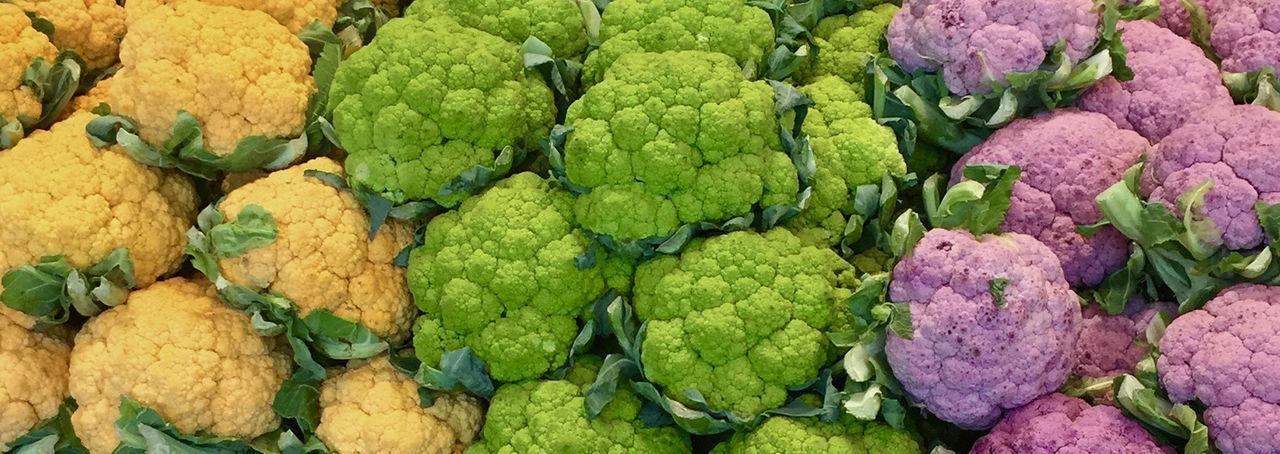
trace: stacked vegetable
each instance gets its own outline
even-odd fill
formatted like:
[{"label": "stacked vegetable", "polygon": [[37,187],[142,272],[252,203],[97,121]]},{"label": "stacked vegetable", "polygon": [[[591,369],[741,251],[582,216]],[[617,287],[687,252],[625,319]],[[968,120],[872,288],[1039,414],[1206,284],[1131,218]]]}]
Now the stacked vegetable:
[{"label": "stacked vegetable", "polygon": [[837,453],[1280,452],[1280,259],[1271,239],[1280,236],[1280,9],[1265,0],[418,0],[412,1],[240,0],[0,0],[0,207],[0,448],[3,452],[522,453]]}]

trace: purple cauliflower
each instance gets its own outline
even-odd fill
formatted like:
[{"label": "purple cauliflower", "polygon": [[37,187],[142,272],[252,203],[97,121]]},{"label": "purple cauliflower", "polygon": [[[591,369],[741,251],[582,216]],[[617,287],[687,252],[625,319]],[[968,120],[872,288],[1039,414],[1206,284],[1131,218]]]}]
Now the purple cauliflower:
[{"label": "purple cauliflower", "polygon": [[1160,381],[1172,401],[1180,403],[1197,399],[1206,406],[1205,421],[1217,447],[1225,453],[1280,453],[1280,315],[1280,286],[1243,285],[1227,289],[1201,309],[1184,314],[1169,325],[1160,343],[1161,356],[1157,364]]},{"label": "purple cauliflower", "polygon": [[1109,226],[1098,230],[1092,238],[1086,238],[1076,232],[1076,225],[1096,223],[1103,218],[1094,200],[1097,195],[1122,178],[1124,171],[1138,161],[1141,155],[1149,149],[1149,143],[1135,132],[1120,129],[1104,115],[1062,109],[1030,119],[1019,119],[995,133],[985,142],[973,149],[953,167],[951,182],[961,181],[964,166],[972,164],[1000,164],[1021,166],[1022,176],[1013,189],[1011,204],[1000,230],[1032,235],[1057,255],[1067,279],[1073,285],[1095,286],[1108,274],[1123,266],[1129,254],[1128,241],[1120,232]]},{"label": "purple cauliflower", "polygon": [[[1190,18],[1186,10],[1183,6],[1180,0],[1160,0],[1161,8],[1161,15],[1156,19],[1155,23],[1162,27],[1166,28],[1178,35],[1184,37],[1190,36],[1191,32],[1191,27]],[[1211,17],[1219,0],[1194,0],[1201,8],[1205,10],[1207,15]],[[1134,4],[1142,3],[1143,0],[1126,0],[1125,3]]]},{"label": "purple cauliflower", "polygon": [[1222,59],[1222,69],[1228,72],[1241,73],[1255,71],[1267,66],[1280,67],[1280,4],[1273,0],[1220,0],[1211,18],[1212,25],[1211,42],[1215,50]]},{"label": "purple cauliflower", "polygon": [[966,429],[983,429],[994,425],[1004,410],[1019,407],[1062,386],[1075,363],[1074,346],[1080,332],[1080,302],[1064,278],[1057,258],[1048,248],[1030,236],[1014,233],[976,237],[968,232],[936,229],[927,232],[910,254],[895,266],[889,292],[890,301],[909,304],[914,328],[912,340],[889,333],[886,346],[887,360],[908,395],[938,417]]},{"label": "purple cauliflower", "polygon": [[1180,195],[1195,188],[1210,178],[1215,183],[1205,197],[1200,212],[1214,223],[1222,235],[1223,243],[1228,249],[1237,250],[1252,248],[1264,243],[1265,235],[1257,219],[1254,203],[1260,200],[1270,203],[1280,202],[1280,120],[1280,114],[1259,106],[1246,105],[1215,108],[1191,118],[1182,126],[1164,138],[1150,153],[1141,181],[1141,192],[1151,200],[1163,202],[1172,209]]},{"label": "purple cauliflower", "polygon": [[1112,76],[1101,81],[1082,96],[1078,105],[1083,110],[1105,114],[1121,127],[1135,131],[1153,142],[1158,142],[1188,119],[1207,107],[1229,105],[1233,102],[1223,82],[1218,68],[1195,44],[1147,20],[1120,23],[1118,28],[1123,31],[1121,38],[1128,51],[1127,63],[1134,73],[1134,79],[1122,83]]},{"label": "purple cauliflower", "polygon": [[1160,444],[1138,423],[1127,418],[1117,408],[1106,406],[1092,406],[1083,400],[1057,393],[1043,396],[1028,404],[1010,412],[986,435],[977,441],[969,454],[1018,454],[1123,453],[1127,454],[1160,453],[1175,454],[1175,449]]},{"label": "purple cauliflower", "polygon": [[1091,0],[905,0],[890,25],[887,34],[890,54],[906,72],[941,72],[950,91],[960,95],[990,93],[992,81],[1004,83],[1007,73],[1035,70],[1042,64],[1051,49],[1060,41],[1066,40],[1065,54],[1076,64],[1086,58],[1098,40],[1100,18]]},{"label": "purple cauliflower", "polygon": [[1075,374],[1083,377],[1094,378],[1104,378],[1126,373],[1132,373],[1136,364],[1150,351],[1135,341],[1142,335],[1154,317],[1162,312],[1172,316],[1177,314],[1177,306],[1169,303],[1146,303],[1140,298],[1134,298],[1120,315],[1107,315],[1098,304],[1090,304],[1083,311],[1082,330],[1076,345],[1078,363],[1075,369]]}]

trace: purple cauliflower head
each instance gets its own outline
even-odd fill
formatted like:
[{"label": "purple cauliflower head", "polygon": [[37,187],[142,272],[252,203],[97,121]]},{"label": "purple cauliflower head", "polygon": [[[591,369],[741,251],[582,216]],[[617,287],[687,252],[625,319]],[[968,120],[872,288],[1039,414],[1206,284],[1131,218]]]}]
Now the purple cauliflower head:
[{"label": "purple cauliflower head", "polygon": [[1013,189],[1011,204],[1000,230],[1031,235],[1043,243],[1058,256],[1066,278],[1073,285],[1096,285],[1108,274],[1123,266],[1129,254],[1129,242],[1119,231],[1109,226],[1098,230],[1092,238],[1086,238],[1076,232],[1076,225],[1093,224],[1103,219],[1094,198],[1123,177],[1124,172],[1149,149],[1149,142],[1133,131],[1119,129],[1111,120],[1101,114],[1061,110],[1029,119],[1018,119],[966,154],[952,169],[952,182],[961,181],[964,166],[972,164],[1000,164],[1021,166],[1022,176]]},{"label": "purple cauliflower head", "polygon": [[1092,406],[1083,400],[1057,393],[1043,396],[1028,404],[1010,412],[986,435],[977,441],[969,454],[1047,454],[1080,453],[1172,454],[1176,452],[1173,448],[1161,445],[1139,424],[1127,418],[1116,408],[1108,406]]},{"label": "purple cauliflower head", "polygon": [[1201,49],[1189,41],[1149,21],[1134,21],[1119,24],[1119,29],[1123,31],[1121,38],[1128,51],[1127,63],[1134,73],[1133,80],[1121,82],[1112,76],[1101,81],[1082,96],[1078,105],[1083,110],[1105,114],[1121,127],[1135,131],[1153,142],[1158,142],[1188,119],[1207,107],[1231,105],[1233,100],[1223,83],[1218,67],[1206,57]]},{"label": "purple cauliflower head", "polygon": [[1100,19],[1091,0],[905,0],[890,25],[887,34],[890,54],[905,71],[941,72],[951,92],[961,95],[990,93],[992,81],[1004,83],[1007,73],[1036,70],[1059,41],[1065,40],[1067,57],[1077,63],[1086,58],[1098,40]]},{"label": "purple cauliflower head", "polygon": [[1258,70],[1266,66],[1280,67],[1280,4],[1274,0],[1220,0],[1211,17],[1212,26],[1211,43],[1221,58],[1223,71],[1241,73]]},{"label": "purple cauliflower head", "polygon": [[1161,356],[1157,364],[1160,381],[1173,402],[1198,400],[1208,408],[1203,415],[1211,437],[1224,453],[1280,453],[1280,382],[1280,286],[1243,285],[1227,289],[1201,309],[1184,314],[1169,325],[1160,343]]},{"label": "purple cauliflower head", "polygon": [[976,237],[968,232],[937,229],[927,232],[911,253],[895,266],[889,292],[891,301],[910,304],[915,334],[910,340],[889,333],[885,350],[892,370],[910,396],[940,418],[966,429],[983,429],[994,425],[1004,410],[1019,407],[1062,386],[1075,363],[1074,346],[1080,331],[1081,314],[1078,299],[1064,278],[1057,258],[1048,248],[1030,236],[1014,233]]},{"label": "purple cauliflower head", "polygon": [[1096,304],[1089,305],[1083,311],[1082,330],[1076,345],[1078,363],[1075,369],[1075,374],[1083,377],[1094,378],[1104,378],[1126,373],[1132,373],[1136,364],[1150,351],[1135,341],[1142,335],[1155,316],[1162,312],[1172,317],[1177,314],[1177,306],[1170,303],[1146,303],[1140,298],[1136,298],[1127,305],[1122,313],[1115,315],[1109,315]]},{"label": "purple cauliflower head", "polygon": [[1242,105],[1212,109],[1193,118],[1164,138],[1150,153],[1141,181],[1141,191],[1152,200],[1163,202],[1172,209],[1180,195],[1212,178],[1214,184],[1205,197],[1200,212],[1214,223],[1222,235],[1224,245],[1231,250],[1249,249],[1262,244],[1266,238],[1257,218],[1255,203],[1260,200],[1269,203],[1280,203],[1280,127],[1280,114],[1260,106]]}]

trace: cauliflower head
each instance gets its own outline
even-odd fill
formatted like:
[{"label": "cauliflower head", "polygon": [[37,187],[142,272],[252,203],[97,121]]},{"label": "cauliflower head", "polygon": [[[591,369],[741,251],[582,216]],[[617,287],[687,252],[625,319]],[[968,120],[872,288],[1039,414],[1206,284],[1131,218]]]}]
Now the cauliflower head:
[{"label": "cauliflower head", "polygon": [[584,394],[595,380],[602,363],[599,357],[579,357],[564,379],[520,382],[501,386],[493,396],[486,417],[482,439],[467,450],[467,454],[547,454],[570,453],[627,454],[687,454],[692,452],[688,434],[673,426],[649,427],[638,419],[644,400],[629,388],[622,388],[597,417],[588,420],[585,408]]},{"label": "cauliflower head", "polygon": [[548,45],[557,57],[567,58],[580,56],[586,49],[588,42],[583,15],[576,0],[431,0],[414,2],[405,11],[406,17],[424,19],[436,16],[449,16],[464,26],[477,29],[518,45],[530,37],[536,37]]},{"label": "cauliflower head", "polygon": [[872,8],[845,15],[835,15],[824,18],[810,31],[820,52],[797,69],[796,80],[811,83],[828,76],[842,77],[846,82],[861,86],[867,60],[879,52],[879,41],[886,32],[891,21],[899,9],[895,4],[883,3]]},{"label": "cauliflower head", "polygon": [[1162,386],[1174,402],[1197,400],[1207,406],[1203,416],[1215,445],[1225,453],[1266,453],[1280,451],[1280,390],[1275,385],[1280,378],[1280,342],[1275,338],[1280,330],[1280,287],[1243,285],[1227,289],[1200,309],[1183,315],[1170,324],[1160,342],[1161,355],[1157,365]]},{"label": "cauliflower head", "polygon": [[724,219],[746,214],[757,204],[764,206],[793,201],[799,185],[793,163],[781,148],[772,90],[767,83],[746,81],[730,56],[714,53],[692,51],[624,55],[613,64],[604,80],[590,89],[568,109],[566,124],[575,129],[568,135],[564,150],[565,171],[569,182],[591,190],[577,199],[575,210],[584,229],[618,239],[641,239],[671,235],[683,224]]},{"label": "cauliflower head", "polygon": [[1122,128],[1136,131],[1152,142],[1158,142],[1187,120],[1195,117],[1204,109],[1216,106],[1231,105],[1232,101],[1217,66],[1207,58],[1199,47],[1150,21],[1121,22],[1117,27],[1124,33],[1120,36],[1128,51],[1126,62],[1135,75],[1131,81],[1120,82],[1113,76],[1104,79],[1083,94],[1077,105],[1083,110],[1102,113],[1110,118]]},{"label": "cauliflower head", "polygon": [[578,319],[607,288],[601,266],[583,270],[575,266],[575,258],[591,248],[589,238],[577,227],[572,210],[572,195],[534,174],[523,173],[501,181],[479,196],[470,198],[457,209],[435,217],[426,227],[423,245],[411,253],[408,267],[409,285],[417,304],[426,314],[416,321],[414,343],[417,356],[426,364],[435,366],[445,352],[468,346],[488,366],[494,379],[508,382],[536,378],[564,364],[573,341],[579,330]]},{"label": "cauliflower head", "polygon": [[1080,304],[1062,274],[1062,268],[1052,251],[1030,236],[1016,233],[975,237],[968,232],[936,229],[927,232],[910,254],[895,266],[888,294],[892,302],[909,303],[915,332],[911,340],[889,333],[886,347],[887,359],[906,392],[931,413],[962,428],[972,430],[988,428],[995,424],[1004,410],[1019,407],[1062,386],[1075,363],[1075,345],[1081,329]]},{"label": "cauliflower head", "polygon": [[600,33],[601,46],[589,55],[584,63],[583,74],[583,85],[591,86],[608,77],[608,70],[621,56],[634,53],[676,51],[706,51],[727,55],[738,67],[740,74],[748,74],[753,79],[757,66],[773,49],[775,31],[768,13],[741,0],[613,0],[603,12]]},{"label": "cauliflower head", "polygon": [[859,421],[845,414],[838,422],[829,423],[813,418],[798,418],[778,416],[769,418],[759,427],[749,432],[738,432],[729,440],[721,443],[712,450],[712,454],[759,454],[810,453],[879,454],[920,454],[922,447],[912,434],[904,430],[897,430],[879,422]]},{"label": "cauliflower head", "polygon": [[1147,303],[1139,298],[1128,303],[1122,313],[1115,315],[1109,315],[1096,304],[1091,304],[1083,309],[1081,331],[1076,347],[1078,362],[1074,370],[1075,374],[1083,377],[1096,378],[1112,377],[1121,374],[1133,372],[1136,364],[1148,354],[1149,349],[1139,344],[1135,340],[1142,336],[1151,321],[1162,312],[1171,317],[1178,315],[1177,305],[1169,303]]},{"label": "cauliflower head", "polygon": [[1111,226],[1100,228],[1090,239],[1076,232],[1076,226],[1095,223],[1103,219],[1095,201],[1096,196],[1122,178],[1125,171],[1137,162],[1150,148],[1149,142],[1137,133],[1122,129],[1102,114],[1061,109],[1035,118],[1016,120],[970,151],[952,169],[952,183],[961,182],[965,165],[996,164],[1021,166],[1022,176],[1013,188],[1011,205],[999,230],[1032,235],[1056,254],[1067,279],[1073,285],[1096,286],[1110,273],[1123,267],[1129,255],[1129,240]]},{"label": "cauliflower head", "polygon": [[484,411],[475,397],[459,393],[445,393],[434,396],[434,403],[426,409],[420,406],[417,384],[408,376],[396,370],[384,354],[368,362],[354,362],[345,370],[325,380],[320,387],[320,421],[315,434],[332,451],[346,453],[390,453],[448,454],[458,452],[471,443],[479,432]]},{"label": "cauliflower head", "polygon": [[27,11],[33,12],[52,23],[55,28],[53,44],[60,48],[68,48],[74,50],[85,62],[88,70],[103,69],[115,63],[118,57],[120,40],[125,31],[125,9],[114,0],[15,0],[14,4]]},{"label": "cauliflower head", "polygon": [[55,60],[58,50],[45,34],[33,28],[31,21],[22,9],[13,4],[0,3],[0,44],[0,117],[7,121],[11,121],[19,117],[39,118],[42,113],[41,99],[32,88],[22,83],[22,74],[38,56],[51,63]]},{"label": "cauliflower head", "polygon": [[[126,248],[134,265],[135,286],[147,287],[162,275],[174,270],[182,262],[186,231],[194,219],[197,197],[189,179],[181,174],[140,164],[116,149],[100,149],[93,146],[85,134],[85,126],[95,115],[81,111],[43,131],[37,131],[10,149],[0,153],[0,213],[4,213],[4,221],[0,223],[0,274],[36,262],[44,255],[63,255],[71,266],[80,269],[92,266],[116,249]],[[35,320],[19,314],[19,321],[30,328]]]},{"label": "cauliflower head", "polygon": [[267,246],[251,249],[241,256],[224,258],[218,262],[221,273],[231,283],[253,289],[278,292],[299,306],[301,318],[318,309],[327,309],[337,316],[361,323],[380,338],[394,344],[407,338],[416,311],[407,289],[404,270],[393,264],[395,256],[413,241],[413,230],[407,223],[392,221],[383,226],[373,240],[369,240],[369,216],[350,191],[339,190],[320,180],[304,175],[308,169],[342,175],[342,166],[327,158],[318,158],[248,183],[229,193],[219,206],[230,222],[245,206],[258,205],[273,216],[277,230],[276,239]]},{"label": "cauliflower head", "polygon": [[787,398],[787,387],[813,381],[827,361],[830,343],[823,331],[838,323],[848,307],[842,304],[851,292],[841,286],[842,276],[853,268],[832,250],[808,246],[786,229],[775,229],[763,234],[740,231],[693,243],[679,256],[666,256],[643,263],[638,267],[634,302],[637,316],[648,324],[640,352],[646,378],[663,387],[670,398],[685,401],[684,390],[698,390],[712,409],[732,411],[746,418],[783,405]]},{"label": "cauliflower head", "polygon": [[827,76],[801,90],[814,101],[804,124],[804,130],[809,136],[816,166],[815,178],[811,180],[812,193],[808,208],[787,223],[789,228],[818,245],[831,246],[838,242],[846,225],[846,207],[858,185],[879,184],[885,175],[904,176],[908,167],[898,149],[896,136],[891,128],[881,125],[871,117],[871,108],[862,101],[862,89],[860,85],[852,85],[839,77]]},{"label": "cauliflower head", "polygon": [[[1228,249],[1236,250],[1254,248],[1267,239],[1257,219],[1255,202],[1280,203],[1280,162],[1274,158],[1280,153],[1280,114],[1257,105],[1219,107],[1189,118],[1184,125],[1167,136],[1149,154],[1141,182],[1141,191],[1153,201],[1160,201],[1173,209],[1179,196],[1211,179],[1215,182],[1204,198],[1204,205],[1199,208],[1200,214],[1212,220],[1222,235],[1223,243]],[[1183,214],[1175,209],[1177,216]]]},{"label": "cauliflower head", "polygon": [[940,72],[951,92],[960,95],[991,93],[993,83],[1005,84],[1008,73],[1036,70],[1048,55],[1050,50],[1061,41],[1065,42],[1065,54],[1075,64],[1087,58],[1100,36],[1100,18],[1091,0],[1031,0],[1015,2],[980,0],[914,0],[906,3],[896,14],[886,32],[891,55],[906,72]]},{"label": "cauliflower head", "polygon": [[126,304],[110,309],[89,321],[77,335],[70,359],[70,393],[80,407],[71,415],[75,431],[91,453],[109,453],[120,443],[113,426],[118,416],[122,394],[154,410],[183,433],[200,433],[225,437],[252,438],[277,428],[280,419],[271,406],[275,395],[291,370],[288,355],[275,339],[258,336],[249,317],[221,302],[210,285],[175,277],[130,294]]},{"label": "cauliflower head", "polygon": [[[338,6],[342,4],[344,0],[269,0],[265,1],[253,0],[192,0],[211,5],[232,7],[244,10],[264,12],[295,35],[309,24],[318,21],[327,26],[331,26],[336,18]],[[133,0],[126,2],[124,9],[131,29],[138,20],[157,9],[164,8],[186,0]],[[272,53],[264,53],[263,58],[271,58]]]},{"label": "cauliflower head", "polygon": [[1272,0],[1219,0],[1210,17],[1212,25],[1211,40],[1212,46],[1222,60],[1221,66],[1224,71],[1238,73],[1250,72],[1269,66],[1280,68],[1280,10]]},{"label": "cauliflower head", "polygon": [[1109,406],[1092,406],[1083,400],[1057,393],[1048,394],[1006,414],[991,432],[979,439],[970,454],[1046,454],[1070,452],[1088,453],[1107,452],[1134,454],[1173,454],[1177,451],[1156,441],[1142,426],[1126,417],[1119,409]]},{"label": "cauliflower head", "polygon": [[0,392],[0,449],[20,437],[42,421],[55,416],[64,399],[68,396],[68,366],[71,347],[67,340],[53,334],[33,332],[0,313]]},{"label": "cauliflower head", "polygon": [[446,207],[458,204],[467,194],[442,195],[440,190],[464,172],[478,165],[492,165],[496,153],[507,147],[523,147],[534,143],[535,138],[549,131],[556,114],[551,91],[536,74],[525,72],[518,44],[460,24],[445,16],[421,20],[396,18],[380,29],[373,42],[356,52],[339,67],[331,91],[335,130],[349,154],[345,166],[355,183],[369,188],[396,203],[430,199]]},{"label": "cauliflower head", "polygon": [[138,124],[139,136],[148,143],[158,145],[169,139],[179,111],[189,112],[202,126],[204,147],[219,157],[231,154],[239,142],[246,137],[289,138],[300,136],[305,126],[308,101],[315,88],[310,72],[311,61],[306,45],[265,13],[189,0],[156,9],[131,22],[121,44],[121,66],[110,89],[110,104],[114,114],[132,117]]}]

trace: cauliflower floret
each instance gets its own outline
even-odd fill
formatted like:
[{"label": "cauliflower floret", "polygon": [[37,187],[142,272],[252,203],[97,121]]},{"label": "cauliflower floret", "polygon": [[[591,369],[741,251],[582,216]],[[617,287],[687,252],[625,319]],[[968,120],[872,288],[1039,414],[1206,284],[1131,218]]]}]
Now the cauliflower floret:
[{"label": "cauliflower floret", "polygon": [[1136,341],[1145,331],[1153,319],[1161,313],[1172,317],[1177,315],[1177,306],[1170,303],[1145,303],[1140,298],[1129,302],[1122,313],[1108,316],[1102,309],[1100,305],[1092,304],[1083,309],[1082,330],[1076,345],[1078,362],[1073,372],[1081,377],[1098,378],[1112,377],[1121,374],[1133,372],[1136,365],[1150,350]]},{"label": "cauliflower floret", "polygon": [[975,237],[968,232],[937,229],[927,232],[910,254],[895,266],[889,292],[890,301],[909,303],[915,332],[911,340],[890,332],[886,346],[887,359],[906,392],[931,413],[962,428],[973,430],[994,426],[1004,409],[1017,408],[1063,385],[1075,363],[1075,345],[1081,329],[1081,311],[1077,295],[1070,288],[1052,251],[1030,236],[1016,233]]},{"label": "cauliflower floret", "polygon": [[813,38],[819,50],[818,54],[799,67],[795,79],[807,84],[813,83],[827,76],[837,76],[852,84],[861,86],[867,60],[879,52],[880,38],[884,36],[891,21],[900,7],[886,3],[848,15],[836,15],[823,18],[812,30]]},{"label": "cauliflower floret", "polygon": [[369,216],[350,191],[341,191],[316,178],[304,176],[306,170],[315,170],[342,175],[341,165],[327,158],[320,158],[276,172],[242,186],[228,194],[219,206],[230,222],[247,205],[258,205],[273,216],[278,233],[271,244],[250,250],[242,256],[220,259],[219,267],[224,277],[232,283],[254,289],[278,292],[299,306],[302,318],[315,309],[327,309],[336,315],[362,324],[384,340],[394,344],[406,338],[416,312],[407,289],[404,270],[392,263],[396,255],[413,241],[412,228],[406,223],[394,220],[381,227],[376,237],[369,241]]},{"label": "cauliflower floret", "polygon": [[406,10],[405,17],[425,19],[436,16],[450,16],[465,26],[477,29],[502,38],[512,43],[521,44],[529,37],[536,37],[548,45],[559,58],[579,57],[588,47],[584,19],[576,0],[436,0],[414,2]]},{"label": "cauliflower floret", "polygon": [[71,346],[66,340],[52,334],[32,332],[0,313],[0,449],[24,434],[41,421],[55,416],[62,402],[68,395],[68,365]]},{"label": "cauliflower floret", "polygon": [[36,13],[39,17],[47,20],[56,27],[52,42],[59,48],[68,48],[75,51],[85,62],[88,70],[104,69],[117,61],[120,39],[125,31],[125,9],[114,0],[15,0],[14,4],[25,10]]},{"label": "cauliflower floret", "polygon": [[408,376],[394,369],[384,355],[363,364],[353,363],[344,371],[325,380],[320,389],[320,421],[315,433],[331,451],[345,453],[390,453],[447,454],[457,452],[471,444],[479,431],[484,411],[475,397],[459,393],[435,394],[433,406],[425,408],[420,406],[417,384]]},{"label": "cauliflower floret", "polygon": [[0,64],[0,120],[11,121],[21,116],[34,119],[40,117],[42,112],[41,100],[32,88],[22,84],[22,74],[37,57],[41,57],[47,62],[53,63],[58,52],[47,36],[33,28],[31,22],[22,9],[12,4],[0,3]]},{"label": "cauliflower floret", "polygon": [[833,423],[823,422],[815,418],[797,418],[778,416],[769,418],[759,427],[749,432],[737,432],[730,440],[720,443],[711,454],[837,453],[848,454],[919,454],[923,449],[910,432],[894,429],[882,423],[859,421],[848,415],[842,415],[839,421]]},{"label": "cauliflower floret", "polygon": [[169,139],[179,111],[187,111],[202,125],[204,147],[218,156],[229,155],[243,138],[258,135],[270,138],[291,138],[302,134],[306,118],[305,111],[315,86],[310,74],[311,60],[306,46],[292,33],[264,13],[190,0],[158,8],[131,22],[121,45],[121,66],[110,89],[110,103],[114,114],[130,117],[137,121],[140,138],[155,147]]},{"label": "cauliflower floret", "polygon": [[[289,29],[291,33],[297,33],[310,23],[318,21],[327,26],[331,26],[336,18],[338,6],[345,2],[344,0],[197,0],[208,5],[224,6],[253,11],[261,11],[271,16],[275,21]],[[127,22],[130,28],[136,26],[136,22],[154,10],[169,6],[186,0],[129,0],[125,5],[124,9],[127,16]],[[271,53],[264,53],[264,58],[270,58]]]},{"label": "cauliflower floret", "polygon": [[1221,67],[1225,72],[1242,73],[1258,70],[1266,66],[1271,66],[1280,69],[1280,10],[1273,0],[1219,0],[1211,17],[1212,26],[1211,41],[1214,49],[1222,59]]},{"label": "cauliflower floret", "polygon": [[1107,406],[1092,406],[1080,399],[1055,393],[1043,396],[1028,404],[1010,412],[986,435],[977,441],[970,454],[1048,454],[1068,452],[1091,453],[1107,452],[1133,454],[1175,454],[1176,450],[1157,441],[1138,423],[1125,417],[1118,408]]},{"label": "cauliflower floret", "polygon": [[273,399],[290,371],[289,357],[273,338],[259,337],[249,317],[220,301],[210,285],[175,277],[131,294],[126,304],[112,308],[87,323],[76,337],[70,360],[70,393],[80,407],[71,416],[76,433],[91,453],[110,453],[120,441],[113,426],[119,415],[118,407],[124,395],[154,410],[183,433],[199,433],[228,437],[251,438],[275,429],[281,420],[272,407]]},{"label": "cauliflower floret", "polygon": [[[1181,0],[1160,0],[1161,14],[1154,22],[1159,25],[1168,29],[1180,36],[1185,37],[1190,36],[1192,26],[1188,12],[1183,6]],[[1191,0],[1202,8],[1210,19],[1214,18],[1214,13],[1221,0]],[[1126,4],[1140,4],[1144,0],[1125,0]]]}]

